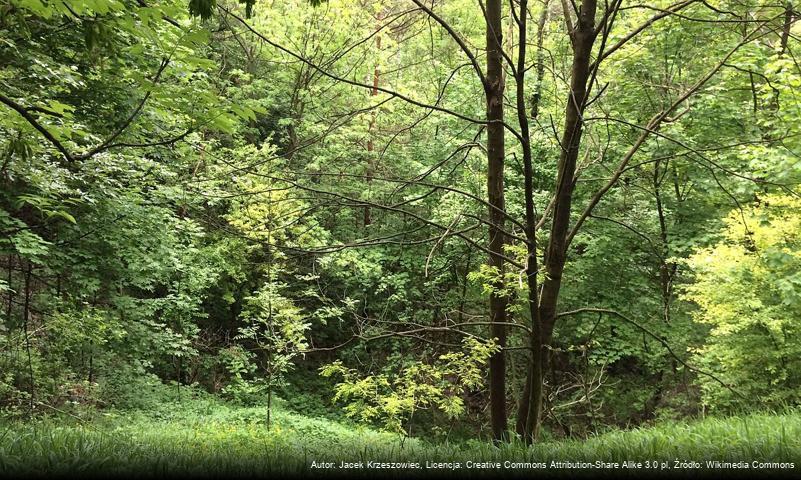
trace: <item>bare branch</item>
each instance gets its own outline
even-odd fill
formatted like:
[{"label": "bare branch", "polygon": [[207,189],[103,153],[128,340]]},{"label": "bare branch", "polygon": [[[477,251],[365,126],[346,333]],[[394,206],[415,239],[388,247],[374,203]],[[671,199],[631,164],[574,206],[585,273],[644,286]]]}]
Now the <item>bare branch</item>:
[{"label": "bare branch", "polygon": [[738,396],[744,399],[747,398],[731,385],[725,382],[715,375],[711,373],[697,368],[690,365],[683,359],[677,355],[675,353],[668,342],[664,338],[657,335],[637,322],[623,314],[615,310],[602,308],[585,307],[557,314],[557,318],[585,313],[601,313],[615,316],[634,326],[657,341],[664,346],[668,353],[686,368],[693,371],[708,377],[712,379]]},{"label": "bare branch", "polygon": [[424,4],[419,0],[412,0],[418,7],[443,27],[454,40],[470,61],[470,62],[485,89],[487,85],[487,81],[479,64],[475,56],[468,47],[460,36],[443,18],[438,15],[430,8]]}]

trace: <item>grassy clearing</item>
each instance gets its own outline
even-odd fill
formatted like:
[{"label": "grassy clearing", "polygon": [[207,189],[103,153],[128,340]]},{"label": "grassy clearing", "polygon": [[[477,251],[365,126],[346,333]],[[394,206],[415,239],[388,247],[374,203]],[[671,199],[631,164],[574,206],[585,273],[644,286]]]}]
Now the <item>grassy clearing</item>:
[{"label": "grassy clearing", "polygon": [[[205,475],[247,476],[252,475],[316,473],[320,474],[343,473],[340,469],[310,469],[311,462],[331,462],[338,467],[341,461],[420,462],[422,468],[412,473],[450,473],[449,469],[425,469],[426,462],[459,462],[459,475],[484,473],[489,470],[467,468],[467,462],[497,462],[502,470],[531,475],[547,473],[576,474],[570,470],[504,469],[504,462],[547,462],[555,461],[586,462],[668,462],[670,469],[647,471],[673,474],[708,472],[704,469],[674,470],[674,461],[696,461],[706,468],[705,460],[794,463],[796,468],[773,471],[798,474],[801,457],[801,414],[763,415],[704,420],[688,424],[667,424],[650,428],[608,433],[582,441],[547,442],[528,448],[516,443],[497,448],[481,442],[431,444],[414,439],[404,441],[395,435],[321,419],[310,418],[280,409],[274,412],[272,425],[266,426],[264,409],[236,407],[209,400],[178,404],[167,404],[146,413],[113,411],[98,415],[87,422],[61,417],[50,417],[27,423],[15,422],[0,424],[0,475],[84,474]],[[407,475],[409,471],[383,470],[385,474]],[[375,474],[374,470],[357,470],[350,473]],[[640,470],[621,470],[615,473],[644,473]]]}]

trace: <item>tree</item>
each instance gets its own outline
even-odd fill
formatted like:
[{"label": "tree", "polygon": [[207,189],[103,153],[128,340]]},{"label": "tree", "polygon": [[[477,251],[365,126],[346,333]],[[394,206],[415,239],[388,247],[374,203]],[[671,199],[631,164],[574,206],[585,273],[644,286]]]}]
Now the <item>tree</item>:
[{"label": "tree", "polygon": [[[490,412],[494,439],[503,439],[506,426],[505,376],[506,327],[513,324],[531,332],[528,348],[532,351],[526,376],[528,380],[519,400],[518,433],[531,440],[538,436],[549,357],[558,317],[563,280],[571,245],[604,198],[618,187],[634,156],[661,139],[675,140],[660,131],[661,126],[679,121],[691,109],[679,110],[702,91],[740,49],[771,33],[769,29],[778,17],[767,13],[754,22],[744,22],[745,32],[726,36],[726,43],[720,42],[719,56],[693,66],[694,78],[681,84],[658,105],[650,106],[644,119],[642,109],[630,113],[637,117],[629,119],[606,112],[602,100],[607,88],[600,85],[607,74],[601,67],[661,21],[707,21],[680,13],[686,10],[698,15],[727,15],[690,0],[657,7],[656,15],[626,14],[620,2],[612,2],[599,11],[594,0],[572,7],[566,2],[561,5],[572,66],[564,97],[564,125],[560,136],[553,188],[539,218],[535,216],[535,176],[525,81],[529,63],[524,48],[530,11],[526,3],[513,3],[510,12],[518,41],[503,42],[501,4],[492,1],[481,7],[488,54],[486,78],[462,32],[441,13],[441,8],[414,1],[419,10],[443,29],[484,89],[487,107],[483,120],[464,110],[440,105],[445,89],[433,100],[423,100],[392,87],[392,77],[385,75],[386,87],[377,88],[369,83],[353,80],[311,60],[259,32],[240,17],[226,10],[262,41],[340,84],[380,93],[387,101],[397,99],[409,105],[459,121],[480,125],[487,134],[487,201],[448,185],[423,183],[426,176],[402,180],[390,178],[382,180],[439,191],[449,191],[483,203],[488,211],[487,220],[478,219],[488,230],[490,242],[484,246],[454,228],[457,219],[451,225],[434,222],[415,212],[376,200],[366,201],[331,190],[321,190],[296,183],[302,189],[344,202],[355,202],[418,221],[443,233],[426,241],[454,236],[485,252],[491,260],[486,276],[490,301],[490,337],[498,340],[503,350],[490,361]],[[525,225],[514,216],[504,197],[508,188],[503,179],[506,144],[503,131],[511,132],[522,154],[524,189],[522,196]],[[623,125],[636,131],[630,141],[625,134],[611,150],[608,144],[598,159],[603,168],[579,165],[579,158],[590,155],[590,147],[583,139],[588,128],[593,136],[598,129],[609,128],[610,124]],[[520,319],[509,320],[508,283],[504,265],[513,266],[526,273],[528,314],[531,327],[526,327]],[[519,130],[504,122],[503,103],[493,100],[504,90],[503,68],[510,70],[515,86],[516,107]],[[587,171],[606,176],[597,190],[579,193],[586,205],[575,215],[576,184]],[[526,250],[525,261],[508,256],[505,246],[517,242]],[[670,300],[669,277],[663,274],[662,289],[663,305]],[[543,250],[539,251],[536,231],[547,226]],[[605,165],[613,152],[620,156],[617,165]],[[522,237],[506,227],[510,224],[524,233]],[[542,264],[543,282],[536,280]],[[518,54],[516,65],[511,59],[516,49]],[[657,204],[657,213],[664,216],[664,209]],[[625,24],[615,21],[625,17]],[[405,335],[401,327],[397,335]]]},{"label": "tree", "polygon": [[744,211],[732,211],[725,221],[726,225],[721,242],[699,251],[688,259],[697,280],[685,288],[685,297],[700,307],[694,314],[697,321],[711,328],[707,342],[694,353],[699,364],[716,373],[728,384],[735,385],[744,397],[734,396],[731,391],[708,379],[703,379],[701,383],[705,404],[717,410],[726,410],[736,406],[743,407],[743,399],[760,398],[763,405],[778,406],[798,403],[800,350],[798,344],[799,292],[799,236],[801,203],[796,195],[769,195]]}]

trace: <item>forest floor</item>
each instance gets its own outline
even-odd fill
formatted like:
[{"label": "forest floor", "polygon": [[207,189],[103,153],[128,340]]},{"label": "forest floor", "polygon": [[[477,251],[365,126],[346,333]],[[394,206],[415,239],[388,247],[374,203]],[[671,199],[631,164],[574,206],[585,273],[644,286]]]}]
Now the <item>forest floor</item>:
[{"label": "forest floor", "polygon": [[[801,413],[704,419],[687,423],[667,423],[648,428],[606,433],[588,439],[545,442],[529,448],[515,443],[498,447],[479,441],[463,443],[431,443],[417,439],[403,439],[398,436],[321,418],[313,418],[288,411],[279,404],[274,410],[268,427],[264,407],[236,407],[211,399],[191,399],[161,404],[143,411],[105,410],[83,420],[67,415],[48,416],[32,421],[0,421],[0,474],[5,476],[87,474],[165,476],[239,476],[312,473],[324,475],[351,473],[406,477],[411,474],[479,474],[492,471],[540,477],[544,474],[574,476],[577,471],[551,462],[588,462],[581,472],[625,474],[659,473],[700,475],[711,472],[707,461],[747,462],[738,469],[726,469],[732,474],[765,469],[765,462],[793,463],[771,471],[796,477],[801,469]],[[362,469],[348,470],[341,468],[341,461],[364,464]],[[368,462],[410,462],[406,469]],[[596,468],[609,466],[594,462],[619,463],[611,469]],[[545,463],[539,468],[522,463]],[[329,468],[314,468],[329,461]],[[642,462],[638,467],[622,462]]]}]

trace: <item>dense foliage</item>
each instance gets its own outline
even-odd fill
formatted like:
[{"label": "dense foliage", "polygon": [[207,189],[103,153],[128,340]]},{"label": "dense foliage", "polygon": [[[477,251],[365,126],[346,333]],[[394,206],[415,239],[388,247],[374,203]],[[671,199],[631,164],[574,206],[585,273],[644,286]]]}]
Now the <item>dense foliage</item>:
[{"label": "dense foliage", "polygon": [[[697,353],[704,364],[719,372],[728,384],[736,385],[746,398],[760,397],[762,403],[769,405],[796,404],[799,400],[799,349],[798,312],[801,281],[799,263],[799,234],[801,230],[801,204],[797,198],[788,196],[768,196],[746,212],[734,212],[728,217],[724,240],[719,243],[692,256],[689,261],[697,273],[698,281],[687,288],[689,298],[698,304],[697,321],[711,325],[708,339]],[[710,383],[707,378],[702,383],[707,402],[716,406],[726,406],[733,401],[743,401],[719,385]]]},{"label": "dense foliage", "polygon": [[[147,391],[162,383],[188,395],[200,389],[241,404],[260,406],[269,424],[275,397],[302,413],[364,423],[414,437],[487,438],[492,384],[513,421],[530,413],[535,429],[518,426],[517,433],[536,439],[541,418],[545,436],[585,436],[614,426],[801,404],[801,200],[801,121],[798,6],[761,0],[606,2],[588,19],[597,2],[501,2],[503,35],[487,35],[491,15],[473,1],[286,1],[0,0],[0,407],[4,416],[20,417],[73,409],[152,408]],[[485,81],[493,75],[485,40],[502,48],[500,82]],[[498,155],[498,122],[487,118],[493,100],[506,108]],[[584,84],[577,86],[585,46]],[[596,27],[588,46],[582,32]]]}]

